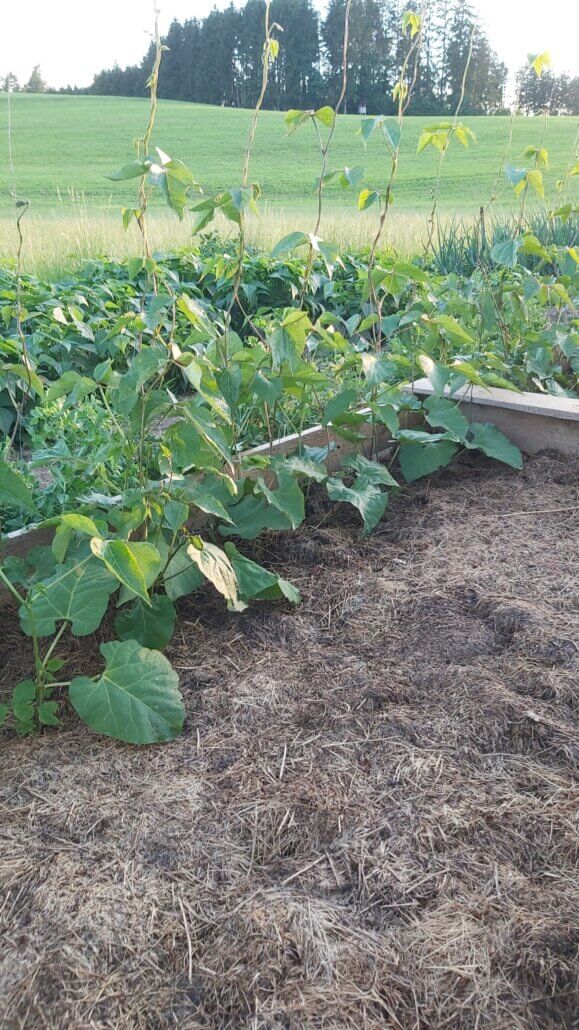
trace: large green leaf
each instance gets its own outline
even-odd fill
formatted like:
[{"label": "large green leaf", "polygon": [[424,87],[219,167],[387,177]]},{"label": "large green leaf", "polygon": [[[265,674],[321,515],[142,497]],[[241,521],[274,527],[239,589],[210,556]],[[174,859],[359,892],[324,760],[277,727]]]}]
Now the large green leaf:
[{"label": "large green leaf", "polygon": [[342,414],[350,408],[356,402],[357,394],[356,389],[350,388],[344,390],[339,393],[334,395],[327,403],[325,407],[322,419],[322,424],[327,425],[336,417]]},{"label": "large green leaf", "polygon": [[450,384],[450,390],[451,394],[455,391],[456,387],[455,383],[460,381],[454,377],[463,377],[467,382],[484,388],[486,384],[484,380],[478,371],[470,361],[457,361],[452,362],[451,370],[453,374],[453,378]]},{"label": "large green leaf", "polygon": [[11,507],[36,513],[36,508],[31,491],[20,474],[5,462],[0,460],[0,503]]},{"label": "large green leaf", "polygon": [[523,467],[522,455],[518,447],[514,444],[492,424],[484,423],[471,423],[469,437],[465,442],[466,446],[471,449],[478,449],[486,455],[509,465],[518,470]]},{"label": "large green leaf", "polygon": [[26,603],[20,607],[20,617],[22,628],[27,635],[49,636],[55,632],[57,622],[63,620],[71,622],[72,632],[78,636],[86,636],[98,628],[107,609],[110,595],[118,588],[117,579],[101,564],[93,559],[81,562],[72,559],[58,567],[53,575],[37,584],[31,590]]},{"label": "large green leaf", "polygon": [[96,383],[94,379],[82,375],[74,370],[70,369],[63,373],[59,379],[52,383],[46,392],[46,400],[51,402],[65,396],[70,396],[71,404],[76,404],[90,393],[96,389]]},{"label": "large green leaf", "polygon": [[492,261],[496,264],[510,268],[514,268],[518,260],[518,252],[520,248],[521,242],[520,238],[514,238],[495,243],[491,249],[490,254]]},{"label": "large green leaf", "polygon": [[368,386],[375,386],[392,379],[396,371],[396,367],[395,363],[387,358],[385,354],[361,353],[360,358],[363,372],[366,378]]},{"label": "large green leaf", "polygon": [[191,503],[202,511],[225,521],[231,521],[226,508],[217,497],[199,483],[191,479],[182,484],[179,483],[175,485],[175,492],[176,496],[184,498],[187,502]]},{"label": "large green leaf", "polygon": [[259,371],[255,376],[252,385],[253,392],[262,402],[273,406],[280,398],[283,392],[283,382],[280,378],[270,379],[265,376]]},{"label": "large green leaf", "polygon": [[167,465],[167,471],[181,471],[185,472],[194,467],[201,469],[212,468],[221,468],[222,464],[221,456],[215,453],[214,447],[209,445],[194,426],[186,422],[178,422],[172,424],[163,434],[162,440],[170,452],[171,458],[171,463]]},{"label": "large green leaf", "polygon": [[99,537],[93,537],[90,543],[93,554],[100,559],[119,581],[133,593],[149,603],[147,591],[154,581],[162,565],[162,558],[155,546],[147,542],[126,542],[122,540],[104,540]]},{"label": "large green leaf", "polygon": [[459,344],[472,344],[475,342],[473,336],[451,316],[445,314],[441,314],[434,317],[433,321],[444,333],[452,342]]},{"label": "large green leaf", "polygon": [[424,354],[420,354],[417,360],[421,367],[432,384],[436,396],[442,396],[445,388],[451,376],[451,371],[443,365],[436,362],[428,355]]},{"label": "large green leaf", "polygon": [[285,254],[298,247],[308,243],[308,237],[304,232],[296,231],[285,236],[277,242],[271,252],[272,259],[275,259]]},{"label": "large green leaf", "polygon": [[62,526],[84,535],[95,536],[99,536],[99,528],[93,519],[81,514],[72,512],[73,513],[65,513],[60,516],[60,522]]},{"label": "large green leaf", "polygon": [[192,563],[187,553],[186,546],[182,547],[174,553],[163,573],[163,584],[169,598],[174,601],[193,592],[201,587],[204,582],[204,578],[197,564]]},{"label": "large green leaf", "polygon": [[233,521],[231,525],[219,525],[220,536],[238,536],[244,539],[255,539],[264,529],[277,530],[286,530],[291,528],[291,523],[288,517],[282,511],[267,503],[265,498],[251,494],[243,497],[241,501],[229,507],[229,513]]},{"label": "large green leaf", "polygon": [[382,125],[384,119],[381,117],[372,117],[368,116],[361,119],[360,133],[362,137],[364,145],[366,146],[372,134],[378,126]]},{"label": "large green leaf", "polygon": [[172,740],[181,732],[185,714],[176,673],[166,658],[157,651],[146,649],[133,640],[103,644],[100,649],[106,663],[103,673],[93,679],[82,677],[74,678],[69,687],[70,699],[79,717],[94,731],[129,743],[148,744]]},{"label": "large green leaf", "polygon": [[221,548],[198,537],[194,537],[187,548],[187,554],[193,564],[197,565],[200,571],[227,600],[228,608],[233,611],[241,611],[248,606],[240,599],[237,579],[234,569],[228,556]]},{"label": "large green leaf", "polygon": [[225,461],[231,464],[232,459],[230,447],[222,431],[214,422],[210,413],[205,409],[189,404],[182,407],[184,415],[210,447],[220,455]]},{"label": "large green leaf", "polygon": [[342,462],[343,468],[353,469],[358,475],[362,477],[368,482],[385,486],[398,487],[398,483],[386,467],[378,461],[370,460],[360,454],[357,454],[346,457]]},{"label": "large green leaf", "polygon": [[425,399],[423,405],[426,411],[426,419],[429,424],[435,427],[441,427],[448,431],[459,441],[463,442],[468,430],[468,421],[461,412],[457,404],[445,398],[432,396]]},{"label": "large green leaf", "polygon": [[430,445],[443,440],[447,440],[452,438],[446,433],[430,433],[423,430],[401,429],[397,435],[397,439],[402,443],[417,444],[423,444]]},{"label": "large green leaf", "polygon": [[44,386],[42,381],[38,375],[27,365],[19,363],[7,363],[2,365],[1,369],[2,373],[11,373],[22,385],[25,392],[33,391],[39,396],[43,396],[44,392]]},{"label": "large green leaf", "polygon": [[399,460],[402,472],[407,482],[411,482],[440,468],[447,465],[452,460],[458,449],[457,444],[451,440],[439,439],[431,443],[400,443]]},{"label": "large green leaf", "polygon": [[286,516],[292,528],[296,529],[301,523],[305,516],[305,507],[304,498],[301,487],[293,476],[281,468],[276,469],[277,489],[270,489],[261,478],[258,482],[258,489],[274,507]]},{"label": "large green leaf", "polygon": [[399,417],[396,409],[392,404],[379,401],[370,405],[376,421],[386,426],[386,427],[393,436],[398,433],[400,426]]},{"label": "large green leaf", "polygon": [[331,500],[349,503],[355,506],[359,511],[362,517],[364,525],[364,535],[368,535],[380,520],[387,506],[388,500],[388,495],[366,479],[359,477],[352,487],[347,487],[341,480],[332,478],[327,481],[326,487]]},{"label": "large green leaf", "polygon": [[329,128],[333,126],[336,115],[335,109],[327,105],[316,109],[313,116],[325,126]]},{"label": "large green leaf", "polygon": [[149,605],[145,603],[138,597],[131,606],[118,614],[115,620],[115,630],[121,640],[133,639],[145,647],[161,650],[167,645],[173,635],[176,615],[175,608],[170,598],[163,594],[154,594]]},{"label": "large green leaf", "polygon": [[109,395],[112,407],[119,411],[125,416],[129,415],[139,400],[140,388],[146,385],[168,363],[168,351],[157,346],[144,346],[132,359],[128,371],[119,377],[116,387]]},{"label": "large green leaf", "polygon": [[275,371],[279,371],[283,365],[287,365],[291,371],[295,371],[298,365],[299,359],[303,351],[305,344],[305,338],[303,343],[285,327],[280,326],[267,338],[267,343],[271,349],[272,357],[272,366]]},{"label": "large green leaf", "polygon": [[112,181],[122,181],[138,177],[147,174],[149,163],[139,159],[135,159],[123,166],[119,170],[104,176]]},{"label": "large green leaf", "polygon": [[228,541],[225,545],[225,550],[232,563],[237,578],[240,597],[245,601],[252,599],[263,600],[272,600],[284,598],[294,603],[299,603],[300,599],[299,591],[289,582],[264,568],[239,553],[234,544]]},{"label": "large green leaf", "polygon": [[273,466],[276,472],[281,469],[285,469],[294,476],[301,476],[313,480],[318,483],[324,482],[327,478],[327,470],[323,464],[310,458],[303,457],[299,455],[292,455],[287,458],[273,462]]}]

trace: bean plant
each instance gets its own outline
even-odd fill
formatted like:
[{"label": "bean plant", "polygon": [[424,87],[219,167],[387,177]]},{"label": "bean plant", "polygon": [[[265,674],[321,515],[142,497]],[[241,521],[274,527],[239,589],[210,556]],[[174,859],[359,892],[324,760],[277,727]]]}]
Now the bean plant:
[{"label": "bean plant", "polygon": [[[422,35],[422,12],[405,11],[401,28],[408,45],[395,92],[397,118],[362,118],[360,132],[366,146],[375,132],[386,149],[385,181],[367,183],[363,167],[331,168],[331,142],[348,81],[349,3],[345,8],[342,85],[335,106],[287,113],[287,132],[312,130],[320,155],[314,231],[289,234],[265,257],[246,246],[246,219],[259,211],[260,189],[250,178],[252,150],[272,64],[279,54],[279,33],[265,4],[262,83],[250,127],[239,184],[207,197],[186,165],[153,144],[162,43],[156,24],[148,122],[131,161],[109,177],[137,185],[136,202],[121,213],[126,228],[136,223],[142,242],[142,255],[122,266],[104,262],[89,264],[83,279],[51,288],[21,274],[0,278],[0,316],[7,332],[1,339],[0,421],[6,440],[0,467],[0,512],[8,529],[27,523],[51,530],[52,544],[0,562],[0,581],[18,606],[21,629],[32,641],[32,668],[0,708],[0,720],[21,734],[59,724],[63,694],[91,730],[131,743],[166,742],[182,731],[185,712],[176,674],[163,652],[173,636],[179,600],[203,588],[215,590],[233,614],[259,602],[300,603],[296,586],[247,557],[243,547],[265,530],[293,532],[305,521],[308,486],[315,483],[335,503],[355,506],[366,534],[384,517],[391,494],[472,449],[520,469],[521,453],[494,426],[470,421],[454,396],[462,387],[538,388],[573,393],[579,366],[576,326],[562,321],[578,290],[577,253],[573,245],[541,239],[518,221],[476,258],[468,279],[435,271],[436,245],[421,261],[404,262],[381,251],[382,232],[393,198],[404,118],[415,82]],[[321,237],[324,192],[332,180],[356,191],[359,210],[375,207],[379,219],[369,255],[347,255]],[[153,252],[148,233],[148,203],[157,192],[179,219],[190,213],[197,245],[180,257],[161,257]],[[110,638],[101,645],[102,667],[96,675],[68,677],[60,646],[66,633],[87,637],[98,630]],[[443,157],[453,137],[467,145],[473,136],[456,120],[429,128],[418,143],[418,151],[433,145]],[[216,237],[198,237],[219,215],[239,230],[232,252]],[[433,394],[422,402],[402,386],[421,374],[429,377]],[[13,445],[24,426],[34,446],[34,461],[17,460]],[[376,460],[380,432],[388,433],[398,466]],[[307,447],[302,430],[318,423],[327,430],[325,446]],[[329,461],[338,438],[348,452],[337,472]],[[33,472],[39,464],[51,471],[53,484],[40,488]],[[275,439],[293,433],[294,451],[277,453]],[[554,306],[559,316],[554,327],[545,329],[541,312]],[[574,216],[554,213],[549,224],[570,225]]]}]

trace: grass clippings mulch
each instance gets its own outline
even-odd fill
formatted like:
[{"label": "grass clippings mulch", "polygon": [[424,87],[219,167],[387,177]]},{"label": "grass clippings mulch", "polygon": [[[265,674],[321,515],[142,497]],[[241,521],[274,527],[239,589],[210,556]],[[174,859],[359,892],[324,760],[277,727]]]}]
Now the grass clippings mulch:
[{"label": "grass clippings mulch", "polygon": [[[30,740],[3,739],[0,751],[0,1022],[3,1027],[186,1028],[450,1027],[545,1028],[576,1026],[578,1003],[579,888],[577,878],[579,463],[548,454],[529,459],[520,475],[476,459],[416,485],[394,501],[374,536],[361,542],[355,514],[312,495],[308,525],[294,535],[270,535],[243,549],[299,585],[304,604],[296,611],[263,604],[235,617],[210,592],[182,603],[178,632],[167,653],[179,671],[188,714],[185,735],[173,744],[141,750],[95,737],[69,714],[63,729]],[[4,614],[2,685],[21,675],[28,653]],[[97,640],[70,642],[71,669],[99,668]]]}]

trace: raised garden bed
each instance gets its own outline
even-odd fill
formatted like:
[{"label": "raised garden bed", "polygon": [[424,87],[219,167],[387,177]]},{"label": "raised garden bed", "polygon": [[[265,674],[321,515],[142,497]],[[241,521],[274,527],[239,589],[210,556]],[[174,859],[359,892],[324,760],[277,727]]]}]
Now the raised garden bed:
[{"label": "raised garden bed", "polygon": [[[548,448],[573,457],[579,456],[579,399],[562,398],[527,392],[518,392],[488,387],[484,388],[470,386],[462,388],[452,398],[461,402],[461,409],[469,421],[489,422],[495,425],[524,452],[532,454]],[[368,441],[357,446],[335,434],[330,428],[318,425],[305,430],[300,434],[293,434],[277,439],[272,445],[264,444],[243,453],[247,455],[288,455],[303,447],[332,447],[325,463],[330,474],[338,470],[343,457],[356,451],[370,455],[373,448],[380,456],[390,444],[391,436],[384,426],[378,425],[374,442],[371,436],[371,426],[367,422],[358,428]],[[29,527],[6,534],[0,541],[0,554],[22,556],[32,548],[51,542],[53,528]],[[432,395],[434,391],[429,380],[425,378],[416,381],[408,388],[421,398]],[[410,411],[401,414],[401,424],[407,428],[417,424],[421,420]],[[0,604],[8,598],[6,592],[0,587]]]},{"label": "raised garden bed", "polygon": [[[179,603],[179,630],[167,652],[179,673],[187,711],[185,736],[159,748],[136,749],[91,736],[69,710],[64,729],[30,739],[5,741],[0,750],[0,808],[3,846],[0,862],[0,1022],[8,1026],[391,1026],[568,1027],[577,1011],[576,981],[579,904],[576,875],[578,621],[577,602],[579,467],[577,460],[552,455],[529,458],[520,474],[473,456],[400,494],[371,538],[360,541],[356,516],[312,489],[307,524],[293,534],[266,534],[244,550],[300,587],[304,603],[295,612],[257,603],[241,615],[226,615],[224,601],[209,589]],[[1,647],[2,685],[21,676],[30,647],[6,612]],[[68,656],[77,672],[100,667],[97,638],[70,639]]]},{"label": "raised garden bed", "polygon": [[[491,422],[525,453],[534,453],[549,448],[574,457],[579,456],[579,399],[553,396],[541,393],[517,392],[499,388],[485,388],[470,386],[459,390],[452,396],[462,402],[462,411],[470,421]],[[427,378],[415,381],[413,389],[419,397],[432,396],[433,387]]]},{"label": "raised garden bed", "polygon": [[[241,453],[238,458],[262,456],[290,455],[304,447],[330,449],[324,463],[330,474],[338,470],[344,457],[357,452],[379,457],[384,455],[391,442],[391,434],[383,425],[377,425],[373,435],[370,423],[363,423],[359,428],[359,432],[365,439],[360,443],[351,442],[334,433],[330,427],[317,425],[305,430],[300,434],[292,434],[275,440],[271,445],[263,444]],[[34,547],[44,546],[50,542],[54,534],[54,528],[32,526],[9,533],[0,539],[0,555],[6,557],[10,555],[19,557],[24,556]],[[410,411],[401,413],[400,420],[401,426],[408,428],[417,424],[420,420],[419,416]],[[10,600],[10,594],[0,585],[0,606]],[[241,472],[241,477],[255,476],[255,469]],[[202,524],[202,518],[197,521],[198,526]]]}]

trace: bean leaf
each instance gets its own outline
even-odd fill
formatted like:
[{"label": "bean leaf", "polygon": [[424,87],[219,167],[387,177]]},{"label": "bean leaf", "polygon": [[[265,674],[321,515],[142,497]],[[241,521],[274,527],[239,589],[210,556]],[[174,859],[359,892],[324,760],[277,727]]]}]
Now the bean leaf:
[{"label": "bean leaf", "polygon": [[145,604],[141,598],[136,598],[132,605],[118,614],[115,620],[115,630],[121,640],[133,639],[145,647],[161,650],[167,645],[173,635],[176,616],[174,604],[166,594],[157,594],[152,597],[149,605]]},{"label": "bean leaf", "polygon": [[167,659],[157,651],[146,649],[134,640],[102,644],[100,649],[106,663],[104,671],[94,678],[76,677],[69,686],[70,700],[80,718],[94,731],[128,743],[148,744],[172,740],[181,732],[185,714],[178,683],[178,677]]},{"label": "bean leaf", "polygon": [[71,623],[72,632],[78,636],[87,636],[98,628],[107,609],[110,595],[118,588],[117,580],[106,568],[95,560],[82,562],[72,559],[58,567],[50,577],[36,584],[32,589],[25,604],[20,607],[20,618],[23,631],[30,636],[35,633],[40,637],[52,635],[56,629],[56,623],[63,620]]}]

